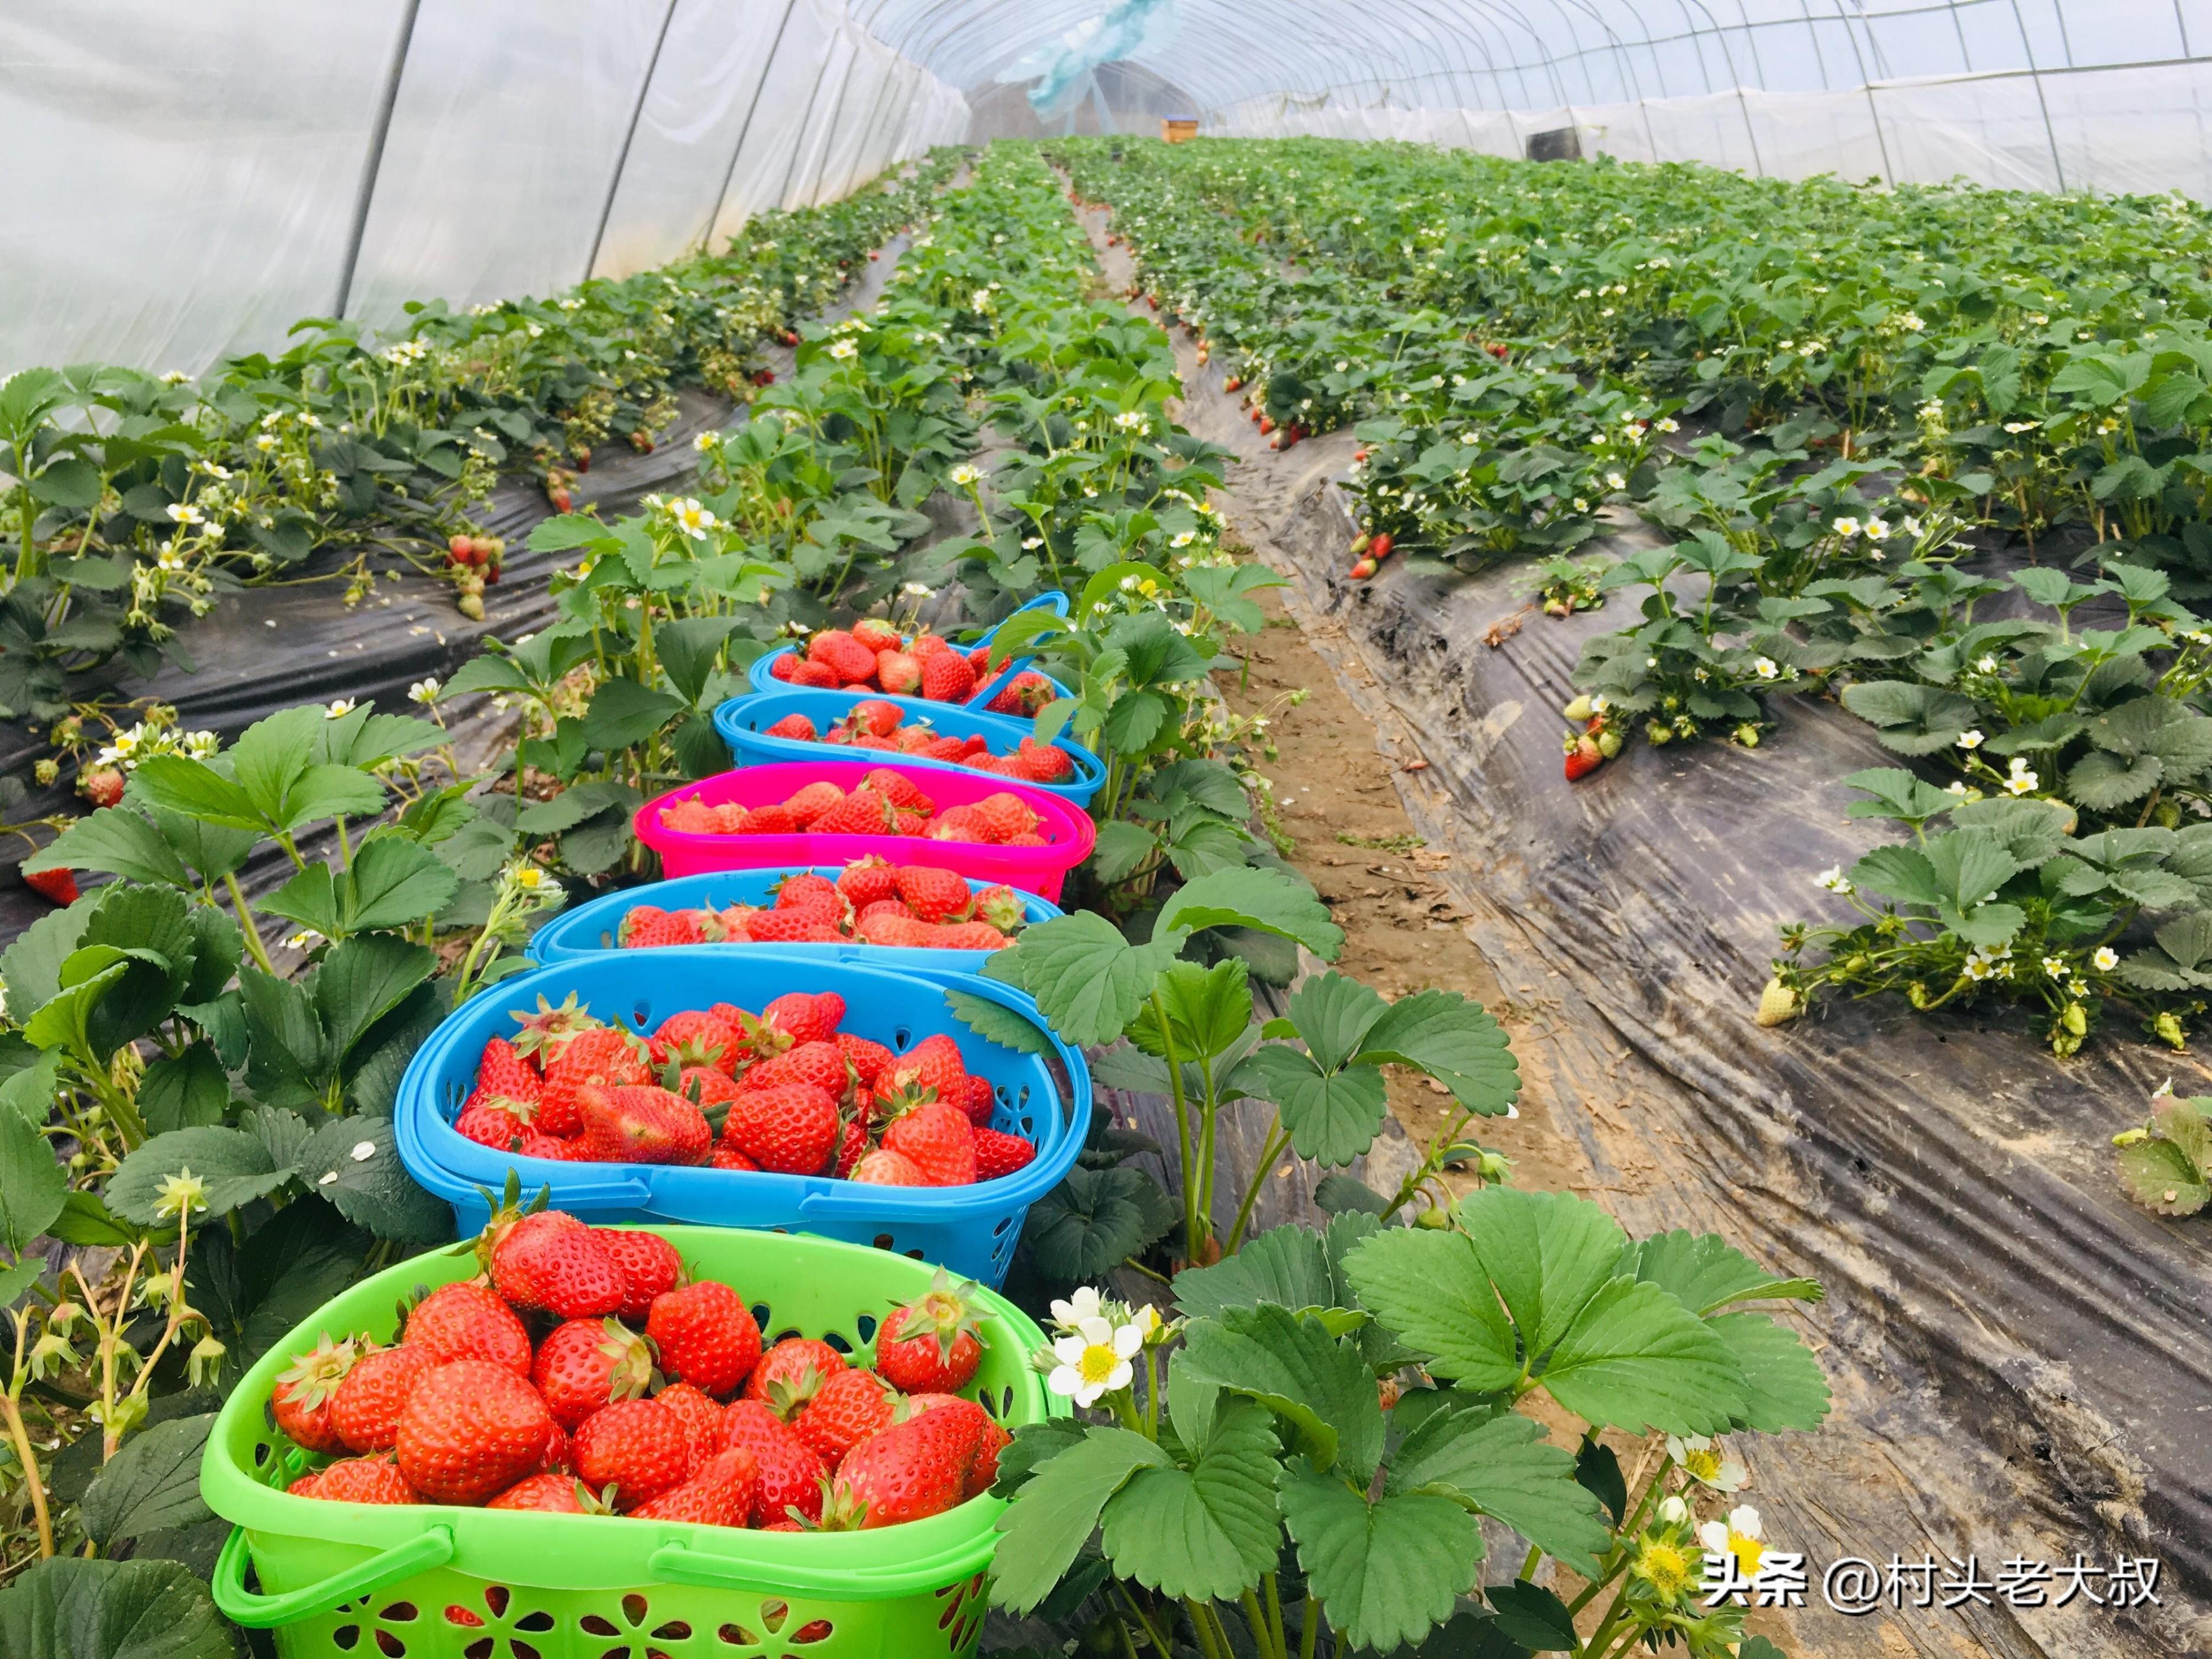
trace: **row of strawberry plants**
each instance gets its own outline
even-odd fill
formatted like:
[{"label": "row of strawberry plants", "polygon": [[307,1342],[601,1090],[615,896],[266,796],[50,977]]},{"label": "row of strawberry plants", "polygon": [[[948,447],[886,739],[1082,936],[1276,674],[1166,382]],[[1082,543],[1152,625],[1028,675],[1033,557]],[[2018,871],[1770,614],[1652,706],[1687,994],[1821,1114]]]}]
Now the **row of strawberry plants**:
[{"label": "row of strawberry plants", "polygon": [[[2183,254],[2203,229],[2171,201],[2088,201],[1945,190],[1874,194],[1822,182],[1794,188],[1692,168],[1548,170],[1402,149],[1218,146],[1202,156],[1135,149],[1119,165],[1083,143],[1066,147],[1079,190],[1113,202],[1154,300],[1188,319],[1274,422],[1353,421],[1367,448],[1350,484],[1381,546],[1471,567],[1509,550],[1547,550],[1588,539],[1607,497],[1626,501],[1674,542],[1601,567],[1553,556],[1538,579],[1554,613],[1641,592],[1640,622],[1589,643],[1570,709],[1568,775],[1583,775],[1636,735],[1662,744],[1718,733],[1758,744],[1778,693],[1833,694],[1948,786],[1899,767],[1857,774],[1858,815],[1897,818],[1914,837],[1822,884],[1881,897],[1856,925],[1791,930],[1762,1015],[1788,1018],[1822,989],[1904,994],[1918,1008],[1990,998],[2027,1006],[2057,1054],[2072,1054],[2113,1005],[2177,1047],[2203,1005],[2207,891],[2197,868],[2212,728],[2203,714],[2199,477],[2206,283]],[[1958,568],[1991,540],[2078,546],[2087,579],[2041,566],[1990,580]],[[1692,414],[1715,428],[1693,441],[1669,437]]]},{"label": "row of strawberry plants", "polygon": [[[530,926],[569,892],[630,864],[627,806],[645,791],[721,765],[702,718],[760,649],[938,597],[984,622],[1048,580],[1077,587],[1068,620],[1023,611],[1002,626],[993,657],[1033,651],[1069,690],[1035,709],[1036,736],[1079,730],[1109,763],[1098,849],[1070,915],[1030,927],[987,970],[1028,990],[1063,1037],[1099,1046],[1102,1079],[1168,1096],[1179,1124],[1167,1189],[1146,1172],[1148,1143],[1102,1118],[1067,1184],[1031,1211],[1032,1267],[1060,1288],[1126,1265],[1177,1279],[1187,1323],[1076,1291],[1053,1360],[1087,1418],[1018,1440],[1000,1467],[1009,1510],[999,1598],[1133,1651],[1317,1651],[1465,1642],[1474,1620],[1512,1644],[1610,1652],[1667,1632],[1715,1654],[1741,1639],[1741,1608],[1698,1606],[1701,1553],[1756,1560],[1756,1515],[1699,1521],[1700,1498],[1741,1483],[1714,1433],[1814,1425],[1826,1407],[1817,1367],[1790,1332],[1730,1303],[1817,1293],[1763,1273],[1712,1237],[1627,1243],[1592,1206],[1493,1192],[1455,1207],[1447,1172],[1493,1187],[1508,1168],[1468,1133],[1518,1092],[1502,1031],[1465,997],[1432,990],[1394,1003],[1333,970],[1304,981],[1274,1022],[1258,1021],[1251,980],[1290,981],[1300,946],[1332,958],[1342,943],[1322,904],[1247,826],[1265,728],[1224,715],[1209,686],[1267,577],[1223,555],[1210,501],[1220,457],[1168,418],[1175,369],[1164,335],[1103,301],[1050,175],[1030,153],[995,151],[945,209],[886,304],[855,325],[812,329],[778,410],[703,445],[699,489],[609,527],[574,514],[544,528],[544,544],[581,555],[553,628],[486,654],[452,686],[417,688],[431,711],[471,689],[514,698],[526,717],[521,744],[495,777],[466,776],[437,724],[344,707],[288,711],[222,749],[121,755],[122,800],[75,825],[39,862],[118,878],[29,930],[0,961],[12,1024],[1,1202],[15,1348],[8,1386],[9,1567],[45,1552],[189,1553],[190,1504],[156,1512],[134,1497],[163,1461],[188,1460],[207,1405],[294,1317],[447,1223],[392,1156],[387,1112],[399,1067],[440,1014],[518,968]],[[1334,1178],[1333,1228],[1249,1235],[1261,1179],[1289,1150],[1339,1168],[1368,1148],[1386,1120],[1385,1066],[1413,1067],[1459,1106],[1393,1193]],[[843,534],[867,505],[917,507],[938,482],[968,497],[977,530],[925,548]],[[1458,1279],[1509,1310],[1477,1334],[1425,1326],[1387,1267]],[[1535,1547],[1517,1580],[1476,1600],[1481,1514],[1507,1521]],[[1577,1454],[1552,1449],[1510,1406],[1540,1388],[1589,1425]],[[1170,1560],[1133,1520],[1166,1498],[1221,1547]],[[1217,1192],[1226,1121],[1260,1110],[1264,1151],[1241,1190]],[[1574,1282],[1522,1288],[1504,1263],[1529,1247],[1591,1265]],[[37,1236],[120,1252],[50,1285]],[[1596,1437],[1610,1425],[1666,1451],[1648,1483]],[[263,848],[295,867],[275,894],[250,900],[239,875]],[[1548,1553],[1590,1580],[1573,1605],[1534,1582]],[[278,974],[272,922],[294,926],[304,972]],[[756,465],[771,426],[806,439]],[[1571,1355],[1600,1352],[1604,1376],[1577,1377]],[[803,475],[826,456],[837,487],[816,489]]]},{"label": "row of strawberry plants", "polygon": [[484,584],[497,580],[503,547],[474,521],[501,474],[531,474],[562,508],[596,447],[617,440],[647,451],[676,415],[675,392],[696,385],[742,400],[769,376],[758,348],[823,305],[957,167],[957,151],[929,156],[911,179],[883,180],[836,204],[752,218],[725,249],[620,280],[596,279],[554,295],[455,311],[439,301],[409,305],[404,322],[378,333],[333,319],[303,319],[286,351],[232,358],[198,381],[96,363],[20,372],[0,386],[0,460],[9,477],[0,512],[15,544],[1,601],[9,642],[0,681],[0,712],[54,725],[56,750],[81,756],[94,745],[85,718],[155,671],[178,635],[231,583],[295,579],[319,548],[352,550],[336,574],[350,604],[409,568],[453,580],[464,613],[480,617]]}]

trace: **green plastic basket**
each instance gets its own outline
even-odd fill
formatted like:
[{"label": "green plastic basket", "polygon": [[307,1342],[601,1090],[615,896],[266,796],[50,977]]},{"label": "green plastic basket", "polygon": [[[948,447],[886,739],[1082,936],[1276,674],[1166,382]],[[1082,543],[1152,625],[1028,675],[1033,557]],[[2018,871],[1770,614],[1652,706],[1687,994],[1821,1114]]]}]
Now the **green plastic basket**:
[{"label": "green plastic basket", "polygon": [[[471,1277],[474,1258],[442,1252],[413,1258],[353,1287],[260,1358],[222,1409],[201,1468],[205,1502],[234,1524],[213,1576],[216,1604],[237,1624],[270,1629],[283,1659],[903,1659],[972,1653],[981,1632],[1000,1500],[981,1496],[942,1516],[886,1529],[845,1534],[782,1534],[613,1517],[339,1504],[289,1495],[283,1487],[312,1461],[273,1428],[266,1404],[276,1374],[322,1330],[392,1335],[398,1300],[416,1287]],[[821,1337],[867,1353],[879,1315],[928,1289],[933,1267],[864,1246],[805,1237],[687,1226],[652,1228],[675,1244],[695,1274],[730,1281],[750,1299],[767,1342],[793,1334]],[[1025,1362],[1043,1334],[1004,1297],[981,1291],[986,1354],[969,1393],[1010,1430],[1061,1409]]]}]

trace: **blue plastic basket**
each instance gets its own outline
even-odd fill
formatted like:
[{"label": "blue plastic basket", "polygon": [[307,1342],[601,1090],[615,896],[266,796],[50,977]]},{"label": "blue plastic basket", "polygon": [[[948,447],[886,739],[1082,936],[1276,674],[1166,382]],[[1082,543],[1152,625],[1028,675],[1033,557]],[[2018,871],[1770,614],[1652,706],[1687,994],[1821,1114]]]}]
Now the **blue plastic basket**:
[{"label": "blue plastic basket", "polygon": [[[1032,656],[1016,656],[967,700],[968,705],[980,709],[1032,663]],[[795,647],[786,647],[755,659],[748,672],[749,683],[756,692],[781,689],[787,683],[775,679],[769,670],[775,659],[793,654]],[[1014,614],[1045,608],[1063,617],[1069,613],[1069,599],[1063,591],[1054,590],[1038,595],[1018,607]],[[964,648],[990,642],[998,630],[995,624]],[[1069,688],[1047,675],[1058,696],[1073,696]]]},{"label": "blue plastic basket", "polygon": [[[583,955],[500,981],[451,1014],[416,1054],[402,1080],[395,1110],[395,1138],[405,1168],[419,1183],[453,1206],[462,1237],[479,1231],[489,1218],[482,1188],[498,1193],[513,1168],[526,1191],[550,1186],[552,1205],[596,1221],[676,1222],[807,1233],[888,1249],[996,1286],[1002,1281],[1029,1206],[1059,1183],[1077,1158],[1091,1121],[1091,1082],[1082,1054],[1054,1037],[1023,992],[973,975],[950,973],[936,977],[799,956],[770,945],[739,951],[703,946]],[[753,1010],[792,990],[837,991],[848,1003],[844,1028],[901,1053],[940,1030],[956,1038],[970,1072],[990,1079],[999,1100],[993,1126],[1031,1139],[1038,1152],[1029,1166],[1001,1179],[957,1188],[892,1188],[828,1178],[636,1164],[581,1164],[525,1158],[483,1146],[456,1133],[450,1122],[470,1091],[485,1042],[517,1029],[513,1012],[575,995],[596,1014],[648,1033],[671,1013],[726,1000]],[[945,994],[954,988],[1020,1013],[1036,1027],[1047,1052],[1026,1054],[981,1036],[954,1016]]]},{"label": "blue plastic basket", "polygon": [[[779,687],[730,699],[715,708],[713,721],[738,768],[783,761],[881,758],[898,765],[973,772],[978,769],[908,753],[875,750],[843,744],[768,735],[765,728],[793,714],[804,714],[821,731],[832,727],[861,701],[895,704],[906,724],[929,723],[942,737],[983,736],[994,754],[1012,753],[1035,728],[1028,718],[990,714],[978,708],[853,689]],[[1070,756],[1075,769],[1067,779],[1056,784],[1017,779],[1035,789],[1062,797],[1085,808],[1105,781],[1105,767],[1091,750],[1063,738],[1054,744]]]},{"label": "blue plastic basket", "polygon": [[[805,872],[836,878],[841,866],[827,866],[718,872],[676,878],[610,893],[558,915],[539,928],[530,942],[529,953],[543,964],[622,950],[616,941],[621,918],[638,905],[653,905],[665,910],[745,904],[772,905],[775,885],[787,877]],[[663,948],[704,948],[729,951],[788,953],[815,961],[842,961],[881,969],[911,969],[933,974],[975,971],[990,952],[847,944],[775,943]],[[1028,892],[1018,892],[1029,924],[1062,915],[1057,905]],[[994,884],[970,878],[971,891]]]}]

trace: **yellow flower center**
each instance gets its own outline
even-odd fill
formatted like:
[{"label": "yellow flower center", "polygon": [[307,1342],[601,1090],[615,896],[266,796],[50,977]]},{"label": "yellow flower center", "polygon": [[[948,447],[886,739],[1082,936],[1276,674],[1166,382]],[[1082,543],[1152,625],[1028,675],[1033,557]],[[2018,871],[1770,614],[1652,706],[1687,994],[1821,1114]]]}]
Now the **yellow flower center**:
[{"label": "yellow flower center", "polygon": [[1682,1552],[1669,1543],[1655,1540],[1646,1542],[1638,1552],[1634,1565],[1636,1575],[1644,1579],[1663,1597],[1671,1599],[1680,1595],[1689,1583],[1689,1565]]},{"label": "yellow flower center", "polygon": [[1085,1346],[1077,1368],[1085,1383],[1106,1384],[1121,1363],[1121,1357],[1111,1346],[1107,1344],[1094,1344]]},{"label": "yellow flower center", "polygon": [[1727,1550],[1737,1559],[1742,1576],[1747,1578],[1756,1574],[1763,1554],[1763,1544],[1759,1540],[1731,1529]]},{"label": "yellow flower center", "polygon": [[1688,1449],[1682,1461],[1685,1469],[1698,1480],[1710,1483],[1718,1476],[1722,1467],[1722,1456],[1717,1448]]}]

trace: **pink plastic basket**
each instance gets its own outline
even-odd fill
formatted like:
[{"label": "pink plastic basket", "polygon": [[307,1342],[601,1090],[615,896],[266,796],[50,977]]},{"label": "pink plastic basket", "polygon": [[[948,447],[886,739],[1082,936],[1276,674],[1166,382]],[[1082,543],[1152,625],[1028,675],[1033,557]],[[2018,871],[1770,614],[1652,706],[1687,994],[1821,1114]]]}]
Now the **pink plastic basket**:
[{"label": "pink plastic basket", "polygon": [[663,808],[694,796],[714,806],[733,801],[750,807],[783,802],[807,784],[825,780],[848,792],[882,762],[811,762],[774,764],[723,773],[646,802],[635,817],[638,838],[659,854],[667,878],[772,866],[838,865],[872,854],[896,864],[941,866],[973,879],[1005,883],[1057,901],[1066,873],[1090,856],[1097,832],[1088,814],[1058,798],[994,775],[944,769],[899,768],[941,811],[1002,792],[1015,793],[1038,815],[1044,847],[1013,847],[893,836],[819,835],[712,835],[671,830],[659,821]]}]

